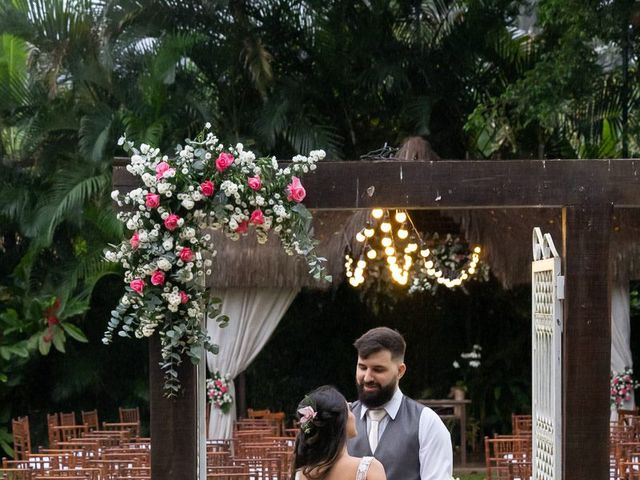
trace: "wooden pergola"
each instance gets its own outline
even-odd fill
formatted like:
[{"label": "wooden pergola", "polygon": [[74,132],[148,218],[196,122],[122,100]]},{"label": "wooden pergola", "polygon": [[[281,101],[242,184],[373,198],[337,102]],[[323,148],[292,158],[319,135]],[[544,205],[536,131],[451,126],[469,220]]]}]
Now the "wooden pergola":
[{"label": "wooden pergola", "polygon": [[[369,160],[346,162],[321,162],[316,172],[305,177],[304,181],[308,194],[304,204],[314,210],[342,210],[369,209],[374,207],[420,209],[562,208],[562,254],[565,283],[563,354],[563,476],[564,480],[604,479],[609,477],[609,382],[611,347],[610,311],[610,248],[612,219],[616,209],[635,209],[632,213],[640,215],[640,160],[551,160],[443,161],[433,162],[386,160]],[[196,367],[185,365],[180,373],[185,395],[171,402],[162,396],[162,373],[159,368],[159,340],[152,337],[150,345],[152,472],[154,480],[198,478],[199,465],[198,410],[198,373]],[[114,187],[124,192],[134,187],[134,179],[121,167],[114,168]]]}]

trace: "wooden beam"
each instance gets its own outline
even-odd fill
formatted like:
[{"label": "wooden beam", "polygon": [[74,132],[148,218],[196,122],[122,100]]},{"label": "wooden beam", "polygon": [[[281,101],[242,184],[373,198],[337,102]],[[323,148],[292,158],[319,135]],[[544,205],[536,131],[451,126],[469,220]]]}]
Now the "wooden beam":
[{"label": "wooden beam", "polygon": [[[320,162],[317,171],[302,178],[308,194],[304,204],[311,209],[352,209],[377,207],[424,208],[438,209],[455,208],[487,208],[556,207],[604,201],[619,207],[640,207],[640,160],[530,160],[417,162],[386,160],[382,161],[366,161]],[[113,175],[114,188],[124,191],[137,187],[137,181],[124,168],[127,159],[116,159]]]},{"label": "wooden beam", "polygon": [[565,279],[565,320],[563,340],[563,433],[564,480],[583,480],[589,478],[609,478],[609,378],[611,350],[610,303],[609,281],[610,277],[609,253],[611,225],[613,212],[611,204],[569,206],[563,209],[563,252]]},{"label": "wooden beam", "polygon": [[171,401],[163,396],[164,375],[159,365],[161,358],[160,337],[156,334],[149,338],[150,403],[151,464],[152,480],[192,480],[203,477],[199,474],[198,455],[199,449],[197,403],[198,380],[197,369],[188,359],[177,369],[183,390],[179,397]]}]

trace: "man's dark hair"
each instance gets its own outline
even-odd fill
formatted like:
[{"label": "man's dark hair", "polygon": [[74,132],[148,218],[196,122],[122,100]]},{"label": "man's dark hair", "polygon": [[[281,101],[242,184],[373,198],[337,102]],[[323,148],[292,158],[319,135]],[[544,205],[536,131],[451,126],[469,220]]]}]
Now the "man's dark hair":
[{"label": "man's dark hair", "polygon": [[365,359],[371,355],[380,351],[386,350],[390,351],[392,359],[398,361],[403,361],[406,348],[406,343],[402,335],[398,332],[387,327],[378,327],[368,331],[354,342],[354,346],[357,350],[360,357]]}]

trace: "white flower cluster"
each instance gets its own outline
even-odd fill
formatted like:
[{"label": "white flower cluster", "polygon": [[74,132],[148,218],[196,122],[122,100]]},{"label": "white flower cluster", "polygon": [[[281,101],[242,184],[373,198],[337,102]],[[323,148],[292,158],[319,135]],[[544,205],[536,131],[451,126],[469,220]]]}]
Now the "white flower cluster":
[{"label": "white flower cluster", "polygon": [[103,342],[110,343],[115,332],[120,336],[142,338],[158,332],[161,338],[165,385],[168,395],[174,395],[179,387],[175,366],[181,362],[183,353],[197,361],[202,348],[215,350],[200,325],[205,315],[218,315],[218,311],[207,305],[204,277],[211,273],[212,259],[216,253],[206,228],[221,229],[231,240],[254,231],[260,243],[267,242],[270,230],[279,236],[286,251],[305,255],[316,278],[329,278],[324,275],[323,259],[314,254],[315,241],[310,237],[308,226],[310,216],[302,204],[306,191],[296,174],[315,170],[317,162],[326,156],[321,150],[311,152],[308,157],[298,155],[292,159],[291,167],[280,168],[275,158],[258,158],[240,143],[232,147],[224,147],[206,124],[204,132],[194,140],[185,140],[185,146],[177,146],[175,156],[161,155],[160,150],[145,144],[138,146],[123,137],[118,142],[130,155],[127,171],[140,178],[140,186],[124,194],[114,190],[111,197],[121,210],[117,215],[130,233],[127,239],[105,251],[105,259],[123,266],[126,291],[112,315]]}]

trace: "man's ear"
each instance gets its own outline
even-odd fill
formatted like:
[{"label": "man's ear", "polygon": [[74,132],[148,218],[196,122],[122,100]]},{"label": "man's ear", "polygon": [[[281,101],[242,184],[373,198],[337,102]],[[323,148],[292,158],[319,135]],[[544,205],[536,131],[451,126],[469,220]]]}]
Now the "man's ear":
[{"label": "man's ear", "polygon": [[402,378],[406,371],[406,364],[403,362],[398,365],[399,377],[400,378]]}]

